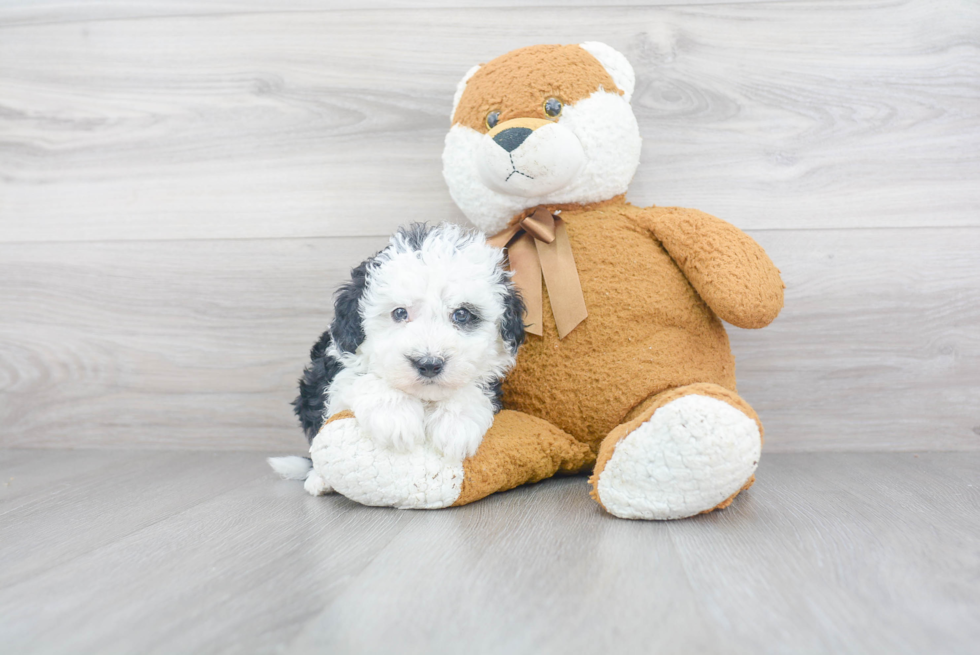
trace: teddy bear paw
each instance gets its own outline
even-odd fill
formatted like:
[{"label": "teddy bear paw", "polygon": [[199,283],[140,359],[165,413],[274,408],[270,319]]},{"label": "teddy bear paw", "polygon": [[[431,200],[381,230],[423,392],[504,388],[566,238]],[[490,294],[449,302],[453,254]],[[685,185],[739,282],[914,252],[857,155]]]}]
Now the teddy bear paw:
[{"label": "teddy bear paw", "polygon": [[335,491],[360,504],[408,509],[433,509],[451,506],[459,497],[464,475],[462,461],[445,456],[429,444],[419,444],[406,451],[386,448],[371,438],[359,427],[357,419],[352,417],[332,421],[324,426],[311,445],[310,453],[314,468],[314,474],[319,476]]},{"label": "teddy bear paw", "polygon": [[748,485],[757,466],[761,451],[761,436],[757,422],[727,402],[701,395],[687,395],[658,408],[650,418],[617,443],[612,456],[599,474],[594,491],[606,510],[621,518],[662,520],[688,517],[716,508]]}]

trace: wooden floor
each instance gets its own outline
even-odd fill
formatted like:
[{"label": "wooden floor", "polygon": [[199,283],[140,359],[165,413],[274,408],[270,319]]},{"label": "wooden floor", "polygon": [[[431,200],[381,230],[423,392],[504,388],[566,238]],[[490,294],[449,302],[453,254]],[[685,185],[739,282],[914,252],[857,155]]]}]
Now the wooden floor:
[{"label": "wooden floor", "polygon": [[980,633],[980,453],[771,454],[763,458],[758,483],[727,511],[671,523],[630,522],[609,517],[589,498],[584,477],[551,480],[456,509],[426,512],[361,507],[338,496],[311,498],[296,483],[277,480],[257,453],[0,450],[0,651],[7,653],[703,653],[976,653]]}]

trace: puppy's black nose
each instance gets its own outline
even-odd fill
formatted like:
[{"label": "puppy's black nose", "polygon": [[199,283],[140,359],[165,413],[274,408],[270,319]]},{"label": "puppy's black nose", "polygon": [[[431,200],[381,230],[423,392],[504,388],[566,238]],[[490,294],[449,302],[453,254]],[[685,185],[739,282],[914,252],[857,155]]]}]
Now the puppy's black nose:
[{"label": "puppy's black nose", "polygon": [[533,130],[523,127],[511,127],[503,130],[493,137],[494,141],[507,152],[511,152],[517,148],[532,134]]},{"label": "puppy's black nose", "polygon": [[411,360],[420,375],[426,378],[433,378],[439,375],[443,371],[445,363],[445,359],[429,356]]}]

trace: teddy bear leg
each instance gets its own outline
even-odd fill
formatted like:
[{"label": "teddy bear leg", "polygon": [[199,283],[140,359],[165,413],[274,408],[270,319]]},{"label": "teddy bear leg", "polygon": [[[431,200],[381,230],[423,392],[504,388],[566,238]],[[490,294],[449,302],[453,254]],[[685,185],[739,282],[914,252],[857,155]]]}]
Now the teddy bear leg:
[{"label": "teddy bear leg", "polygon": [[667,390],[645,401],[602,441],[591,480],[592,495],[607,511],[621,518],[661,520],[683,518],[727,507],[739,493],[753,484],[762,444],[762,427],[754,410],[734,392],[714,384],[699,383]]},{"label": "teddy bear leg", "polygon": [[574,474],[589,468],[595,463],[595,455],[590,447],[544,420],[518,411],[502,410],[495,416],[494,423],[486,434],[476,454],[463,462],[464,478],[459,497],[452,505],[457,506],[468,504],[496,492],[503,491],[528,483],[533,483],[558,474]]},{"label": "teddy bear leg", "polygon": [[433,509],[467,504],[494,493],[563,473],[570,474],[591,468],[596,458],[589,447],[545,421],[516,411],[503,410],[495,416],[493,425],[485,435],[476,454],[463,461],[447,456],[427,443],[404,452],[393,451],[379,446],[362,432],[354,414],[349,411],[340,412],[326,421],[311,445],[310,451],[314,469],[308,481],[317,479],[306,488],[311,494],[329,488],[360,504],[408,509]]}]

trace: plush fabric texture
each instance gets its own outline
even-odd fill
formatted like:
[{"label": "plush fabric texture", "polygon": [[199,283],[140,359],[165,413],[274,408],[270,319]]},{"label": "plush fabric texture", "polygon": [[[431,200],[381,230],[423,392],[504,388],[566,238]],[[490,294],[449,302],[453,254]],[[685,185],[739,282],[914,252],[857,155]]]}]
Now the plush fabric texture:
[{"label": "plush fabric texture", "polygon": [[626,101],[630,102],[635,86],[635,74],[632,67],[625,56],[606,44],[599,42],[584,42],[578,45],[588,52],[600,62],[612,78]]},{"label": "plush fabric texture", "polygon": [[[676,518],[728,507],[740,491],[751,486],[761,450],[763,429],[755,411],[733,391],[711,383],[698,383],[661,392],[641,403],[602,442],[590,481],[592,497],[610,512],[625,518]],[[618,458],[620,471],[610,472],[610,462]],[[623,443],[646,438],[647,443]]]},{"label": "plush fabric texture", "polygon": [[550,120],[544,109],[543,98],[555,97],[569,106],[600,89],[622,93],[617,87],[612,77],[595,57],[578,45],[538,45],[518,49],[499,57],[475,70],[466,80],[466,94],[461,93],[452,120],[454,124],[461,124],[483,133],[487,133],[486,117],[490,111],[500,111],[499,123],[516,118],[537,118]]},{"label": "plush fabric texture", "polygon": [[534,483],[557,474],[578,472],[592,465],[596,458],[590,448],[544,420],[515,411],[503,410],[496,415],[494,424],[485,436],[477,454],[464,461],[464,479],[459,497],[454,504],[464,505],[496,492],[513,488],[526,483]]},{"label": "plush fabric texture", "polygon": [[[465,462],[466,480],[457,505],[472,502],[490,493],[545,478],[549,471],[571,473],[593,467],[593,497],[602,504],[598,481],[620,443],[654,418],[656,411],[689,395],[721,402],[737,411],[722,414],[706,434],[718,440],[699,455],[704,466],[692,470],[669,460],[670,452],[655,452],[659,463],[631,462],[643,470],[679,481],[678,491],[665,484],[656,485],[656,507],[619,507],[612,513],[629,518],[677,518],[728,507],[740,491],[751,486],[764,431],[756,413],[736,392],[735,365],[720,315],[736,326],[756,328],[769,324],[782,308],[784,286],[776,268],[758,244],[732,225],[694,209],[631,206],[620,196],[599,204],[548,206],[566,221],[590,316],[564,339],[559,339],[545,289],[544,336],[530,335],[504,385],[504,406],[518,411],[503,411],[475,457]],[[598,456],[574,457],[566,433]],[[681,444],[673,456],[696,458],[689,445]],[[703,447],[705,433],[694,433],[691,443]],[[671,498],[671,494],[687,495],[687,503]]]},{"label": "plush fabric texture", "polygon": [[719,314],[735,325],[758,328],[772,320],[782,306],[783,286],[777,270],[759,245],[731,225],[697,210],[632,206],[620,197],[599,205],[565,208],[560,215],[566,223],[589,314],[586,320],[560,341],[545,290],[543,337],[530,335],[504,385],[504,405],[544,419],[598,451],[600,442],[644,400],[669,389],[706,381],[735,392],[735,364]]},{"label": "plush fabric texture", "polygon": [[336,414],[326,421],[311,445],[310,452],[314,471],[307,480],[306,490],[315,496],[333,490],[356,502],[366,505],[392,507],[403,509],[435,509],[450,506],[459,498],[464,473],[461,462],[445,455],[429,444],[403,452],[381,447],[359,429],[356,417],[349,410]]},{"label": "plush fabric texture", "polygon": [[[558,170],[569,164],[569,153],[548,148],[532,135],[523,145],[512,152],[514,166],[521,168],[555,169],[542,180],[535,174],[533,184],[517,176],[510,176],[511,192],[499,192],[499,184],[508,185],[505,178],[498,178],[492,189],[485,177],[495,168],[484,159],[504,154],[488,133],[457,123],[451,127],[446,137],[443,155],[443,174],[454,201],[474,225],[490,236],[502,230],[515,215],[525,210],[565,203],[582,204],[601,202],[625,193],[639,164],[642,141],[636,119],[628,102],[616,92],[600,90],[572,105],[565,105],[562,113],[553,124],[556,130],[579,141],[581,152],[574,157],[581,164],[576,175],[564,186],[556,189],[552,186]],[[519,125],[523,119],[517,118],[498,124],[497,128]],[[463,98],[468,102],[481,102],[468,90]],[[540,100],[545,103],[546,94]]]}]

